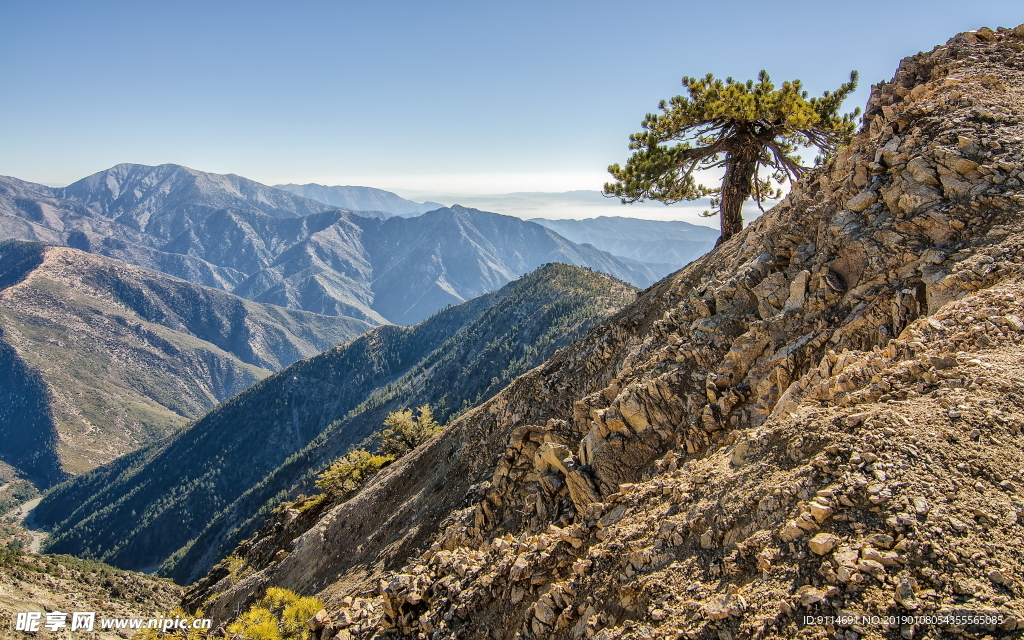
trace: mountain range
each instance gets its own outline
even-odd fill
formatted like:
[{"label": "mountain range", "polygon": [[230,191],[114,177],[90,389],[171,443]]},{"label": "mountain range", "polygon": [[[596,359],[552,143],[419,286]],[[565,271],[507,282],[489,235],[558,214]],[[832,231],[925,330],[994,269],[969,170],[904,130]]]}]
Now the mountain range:
[{"label": "mountain range", "polygon": [[392,192],[364,186],[328,186],[310,183],[305,185],[289,184],[275,185],[274,188],[339,208],[353,211],[382,213],[386,217],[394,216],[413,217],[440,208],[445,208],[442,204],[431,202],[417,203],[403,198]]},{"label": "mountain range", "polygon": [[[618,216],[599,216],[595,218],[573,219],[549,219],[538,217],[529,220],[555,231],[563,237],[577,244],[590,244],[602,251],[645,263],[661,277],[684,266],[712,248],[719,235],[718,231],[710,227],[681,221],[651,220]],[[382,218],[393,216],[413,217],[445,206],[434,202],[416,203],[384,190],[363,187],[308,185],[277,185],[276,188],[324,203],[353,210],[379,212]],[[496,211],[504,211],[504,205],[510,205],[512,210],[520,210],[523,201],[535,201],[544,197],[553,202],[610,204],[598,192],[578,191],[563,193],[526,193],[495,196]],[[458,196],[475,202],[483,196]]]},{"label": "mountain range", "polygon": [[546,262],[561,262],[594,268],[641,287],[649,286],[658,276],[648,265],[569,241],[547,228],[516,218],[458,207],[442,208],[414,218],[364,216],[232,175],[210,174],[175,165],[150,166],[122,164],[60,189],[9,178],[0,178],[0,237],[60,244],[111,257],[254,300],[322,314],[347,316],[373,323],[414,324],[447,305],[460,303],[497,288]]},{"label": "mountain range", "polygon": [[661,221],[612,216],[601,216],[580,220],[566,219],[550,220],[536,217],[530,220],[557,232],[573,242],[590,244],[603,251],[653,265],[664,264],[664,275],[681,268],[713,248],[720,232],[712,228],[680,221]]},{"label": "mountain range", "polygon": [[[712,227],[675,220],[652,220],[628,217],[604,215],[579,219],[534,217],[528,220],[553,230],[574,243],[591,244],[599,250],[645,263],[662,276],[683,266],[712,248],[719,235]],[[278,185],[274,188],[343,208],[380,213],[382,218],[397,215],[411,217],[445,206],[434,202],[417,203],[387,191],[365,187],[309,185]],[[450,201],[464,200],[477,208],[504,213],[516,212],[516,218],[525,212],[560,213],[561,209],[545,209],[552,206],[588,206],[595,210],[610,208],[619,203],[609,200],[596,191],[574,191],[558,193],[514,193],[489,196],[471,195],[452,195],[445,198]],[[633,203],[635,207],[650,215],[651,207]],[[695,204],[705,209],[711,207],[709,202],[702,201]],[[748,216],[757,217],[754,211],[744,211]],[[677,207],[673,211],[679,214],[683,208]]]},{"label": "mountain range", "polygon": [[[122,164],[59,189],[11,178],[0,178],[0,241],[8,237],[0,250],[0,351],[9,403],[0,413],[0,432],[7,440],[0,456],[43,487],[164,437],[283,366],[349,340],[372,327],[389,323],[412,325],[441,310],[495,290],[543,263],[558,262],[582,265],[646,286],[657,276],[650,266],[569,241],[542,226],[514,218],[459,207],[443,208],[410,218],[381,213],[364,216],[237,176],[212,174],[174,165],[149,166]],[[402,200],[374,190],[361,193],[391,207]]]},{"label": "mountain range", "polygon": [[354,338],[375,325],[348,317],[322,315],[248,301],[233,295],[75,249],[14,240],[0,241],[0,377],[11,400],[0,404],[0,457],[44,488],[71,474],[81,473],[147,443],[169,435],[218,404],[283,367]]},{"label": "mountain range", "polygon": [[295,364],[232,398],[171,438],[132,453],[52,489],[35,511],[36,522],[54,528],[48,548],[51,552],[90,556],[118,566],[139,569],[167,562],[160,571],[184,583],[197,579],[258,527],[269,510],[330,461],[378,430],[388,412],[429,403],[442,422],[497,394],[510,380],[534,367],[634,298],[637,290],[600,273],[552,263],[493,292],[442,311],[410,329],[392,325],[376,328],[351,342]]}]

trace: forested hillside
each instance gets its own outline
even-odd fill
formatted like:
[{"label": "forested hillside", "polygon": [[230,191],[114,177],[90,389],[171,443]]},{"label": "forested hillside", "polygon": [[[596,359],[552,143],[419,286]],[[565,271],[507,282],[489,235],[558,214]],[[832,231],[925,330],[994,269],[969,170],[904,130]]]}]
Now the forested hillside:
[{"label": "forested hillside", "polygon": [[8,402],[0,403],[0,432],[3,436],[2,458],[46,488],[67,475],[89,470],[135,448],[169,435],[206,411],[282,367],[358,336],[373,325],[351,318],[327,316],[251,302],[232,295],[74,249],[17,241],[0,241],[0,356],[5,384],[0,387]]},{"label": "forested hillside", "polygon": [[49,550],[89,555],[128,569],[159,564],[198,535],[202,542],[185,549],[163,569],[180,581],[195,579],[260,524],[258,516],[322,466],[380,428],[387,411],[429,402],[442,421],[490,396],[633,298],[636,289],[601,274],[564,265],[549,265],[493,293],[443,311],[413,328],[386,326],[375,329],[352,342],[293,365],[225,403],[174,438],[55,488],[37,508],[37,521],[55,527]]}]

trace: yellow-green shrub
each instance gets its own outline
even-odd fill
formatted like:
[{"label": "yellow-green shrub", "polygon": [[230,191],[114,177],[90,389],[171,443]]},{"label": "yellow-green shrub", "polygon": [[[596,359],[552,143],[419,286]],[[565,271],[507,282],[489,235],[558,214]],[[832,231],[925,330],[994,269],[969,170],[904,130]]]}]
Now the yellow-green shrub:
[{"label": "yellow-green shrub", "polygon": [[388,428],[382,431],[379,436],[379,448],[381,453],[391,456],[396,459],[404,455],[435,434],[442,430],[443,426],[434,419],[429,405],[423,405],[417,409],[419,415],[414,418],[412,408],[389,413],[383,424]]},{"label": "yellow-green shrub", "polygon": [[341,496],[358,488],[367,477],[394,460],[395,457],[372,454],[364,449],[357,449],[334,461],[330,467],[319,475],[316,481],[316,485],[319,489],[332,498]]},{"label": "yellow-green shrub", "polygon": [[303,505],[302,510],[317,507],[325,500],[334,500],[346,496],[359,488],[369,476],[401,457],[444,428],[435,420],[429,405],[424,405],[416,409],[418,415],[411,409],[390,412],[384,421],[385,429],[378,434],[378,454],[362,448],[354,450],[336,460],[316,478],[316,486],[323,492],[322,496]]},{"label": "yellow-green shrub", "polygon": [[261,601],[252,607],[227,627],[228,636],[244,640],[304,640],[308,634],[307,622],[324,606],[317,598],[301,596],[284,588],[270,587]]}]

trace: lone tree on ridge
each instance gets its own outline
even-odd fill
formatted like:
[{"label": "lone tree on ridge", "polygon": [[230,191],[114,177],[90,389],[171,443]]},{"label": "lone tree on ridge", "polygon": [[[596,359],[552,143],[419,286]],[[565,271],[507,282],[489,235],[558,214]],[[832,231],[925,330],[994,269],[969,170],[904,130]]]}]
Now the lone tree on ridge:
[{"label": "lone tree on ridge", "polygon": [[[849,140],[861,109],[842,115],[838,114],[843,101],[857,86],[857,71],[835,92],[826,91],[821,98],[809,98],[800,81],[786,82],[777,90],[763,69],[757,81],[737,82],[727,77],[724,82],[710,74],[702,78],[682,78],[690,97],[678,96],[658,104],[662,114],[648,114],[641,123],[644,131],[631,135],[629,148],[635,151],[623,168],[616,163],[608,168],[616,182],[605,183],[603,194],[630,203],[651,199],[668,204],[712,195],[712,206],[720,213],[720,244],[742,229],[742,203],[752,195],[760,208],[762,200],[781,197],[780,185],[796,180],[806,169],[795,152],[802,147],[815,147],[821,152],[815,162],[819,162]],[[725,167],[721,187],[710,188],[695,182],[693,171]],[[760,169],[767,169],[768,177],[761,178]]]}]

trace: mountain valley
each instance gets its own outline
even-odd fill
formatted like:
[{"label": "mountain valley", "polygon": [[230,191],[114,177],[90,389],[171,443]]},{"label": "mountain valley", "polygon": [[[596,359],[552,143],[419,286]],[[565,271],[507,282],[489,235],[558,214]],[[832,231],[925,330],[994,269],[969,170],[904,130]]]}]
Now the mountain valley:
[{"label": "mountain valley", "polygon": [[326,316],[261,304],[75,249],[11,240],[0,242],[0,359],[4,359],[2,393],[11,395],[0,411],[0,432],[5,443],[0,455],[44,489],[70,474],[80,474],[140,446],[170,435],[213,407],[283,367],[362,334],[374,325],[367,322],[339,316]]},{"label": "mountain valley", "polygon": [[306,484],[326,464],[378,430],[387,412],[429,403],[443,422],[497,393],[516,376],[532,368],[635,297],[635,289],[602,274],[564,265],[548,265],[494,292],[442,311],[415,327],[384,326],[318,356],[297,363],[241,393],[173,437],[115,461],[51,490],[34,512],[37,522],[54,530],[47,548],[51,552],[89,555],[120,567],[138,569],[152,566],[181,551],[163,570],[184,583],[196,579],[259,526],[262,517],[294,487]]}]

